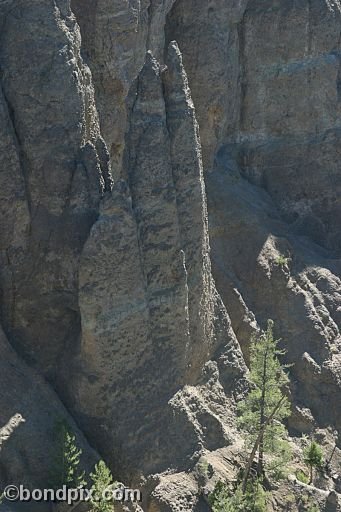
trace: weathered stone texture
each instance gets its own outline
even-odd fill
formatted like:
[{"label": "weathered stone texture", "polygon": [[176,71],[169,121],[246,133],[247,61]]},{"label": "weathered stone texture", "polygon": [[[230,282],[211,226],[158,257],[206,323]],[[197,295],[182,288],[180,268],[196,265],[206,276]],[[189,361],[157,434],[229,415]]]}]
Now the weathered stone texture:
[{"label": "weathered stone texture", "polygon": [[[270,317],[275,320],[277,331],[288,347],[288,359],[295,361],[293,390],[298,402],[309,406],[321,421],[339,423],[339,404],[334,408],[334,395],[339,396],[340,368],[340,321],[338,313],[340,306],[340,262],[339,258],[340,226],[339,111],[340,13],[329,9],[323,1],[289,3],[285,1],[248,1],[229,4],[223,1],[200,2],[177,0],[168,16],[166,26],[166,40],[176,39],[181,51],[199,121],[205,166],[214,277],[229,312],[233,327],[247,359],[250,335]],[[327,412],[324,407],[327,385],[334,389]],[[288,257],[288,265],[277,264],[284,257]],[[310,357],[318,362],[314,372]]]},{"label": "weathered stone texture", "polygon": [[90,447],[55,393],[38,373],[27,366],[17,355],[9,344],[1,328],[0,329],[0,474],[2,490],[6,485],[22,485],[37,489],[49,488],[52,476],[53,464],[56,459],[56,455],[61,448],[56,434],[59,422],[63,421],[67,423],[75,434],[77,444],[83,451],[81,462],[83,467],[88,471],[92,469],[98,458],[96,454]]},{"label": "weathered stone texture", "polygon": [[27,359],[35,363],[51,379],[55,378],[62,352],[69,343],[73,344],[77,336],[77,271],[79,253],[98,212],[99,202],[104,189],[110,187],[108,160],[99,131],[90,72],[80,58],[80,33],[67,1],[54,3],[35,0],[29,3],[7,2],[1,5],[2,26],[0,56],[1,78],[1,162],[0,187],[2,196],[0,225],[2,316],[3,326],[13,343]]},{"label": "weathered stone texture", "polygon": [[122,459],[122,466],[132,470],[154,471],[163,469],[181,454],[184,462],[193,453],[191,444],[182,446],[178,455],[171,442],[170,425],[174,426],[169,399],[188,382],[198,383],[204,363],[211,357],[217,357],[227,385],[243,374],[244,364],[225,309],[216,291],[210,268],[206,205],[199,140],[195,115],[179,50],[174,42],[169,48],[168,71],[164,71],[164,93],[160,66],[150,53],[130,93],[131,110],[122,177],[126,179],[117,183],[111,197],[107,197],[100,216],[93,228],[82,255],[80,270],[80,307],[82,318],[82,338],[80,358],[81,377],[73,376],[78,399],[74,405],[86,431],[103,452],[109,455],[114,445]]},{"label": "weathered stone texture", "polygon": [[164,47],[164,26],[166,16],[175,0],[95,0],[72,0],[71,4],[79,22],[83,38],[82,47],[84,55],[90,65],[96,90],[96,102],[100,117],[101,130],[110,152],[112,163],[112,170],[115,178],[119,178],[121,173],[127,115],[125,102],[132,83],[143,65],[147,50],[151,50],[158,59],[163,55]]},{"label": "weathered stone texture", "polygon": [[[341,343],[340,338],[340,90],[340,13],[330,10],[323,0],[75,0],[0,0],[0,319],[8,340],[0,331],[0,428],[13,418],[1,441],[0,476],[5,482],[29,474],[32,483],[40,482],[50,469],[47,455],[54,446],[52,427],[60,415],[70,421],[91,463],[95,456],[49,385],[53,386],[92,445],[122,475],[137,480],[143,473],[150,498],[145,508],[150,511],[205,510],[206,500],[198,496],[200,483],[192,469],[205,454],[223,477],[233,478],[233,463],[242,449],[234,428],[236,399],[243,393],[250,338],[272,317],[293,366],[291,382],[294,412],[290,420],[291,431],[311,433],[317,426],[340,428]],[[150,477],[150,473],[172,469],[166,474]],[[19,413],[26,419],[13,429]],[[114,186],[109,171],[113,165]]]},{"label": "weathered stone texture", "polygon": [[340,124],[339,78],[340,56],[340,13],[329,10],[324,1],[318,0],[289,3],[285,0],[274,2],[270,0],[227,3],[223,0],[198,1],[177,0],[167,20],[167,40],[176,39],[182,53],[200,125],[205,165],[208,171],[213,168],[215,156],[222,145],[229,144],[229,152],[238,163],[243,176],[266,189],[274,200],[285,220],[290,223],[298,234],[309,236],[317,242],[332,249],[340,250],[340,207],[338,199],[341,189],[339,168]]}]

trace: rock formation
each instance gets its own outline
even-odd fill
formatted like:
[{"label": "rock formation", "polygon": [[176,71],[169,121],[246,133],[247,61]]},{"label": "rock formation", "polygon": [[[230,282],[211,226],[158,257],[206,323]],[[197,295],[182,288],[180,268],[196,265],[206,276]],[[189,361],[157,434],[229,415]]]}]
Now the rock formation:
[{"label": "rock formation", "polygon": [[[330,446],[332,429],[340,429],[341,344],[340,329],[341,293],[340,270],[340,40],[341,18],[337,3],[323,0],[231,0],[0,0],[0,326],[0,479],[5,483],[15,481],[44,486],[56,445],[52,428],[61,417],[71,425],[84,452],[83,464],[87,469],[101,455],[119,477],[144,487],[144,511],[208,510],[202,492],[209,487],[199,468],[204,457],[214,468],[215,479],[234,477],[241,446],[235,427],[235,405],[244,391],[250,339],[272,317],[292,367],[290,391],[294,405],[289,425],[292,436],[315,431]],[[337,484],[318,495],[319,503],[337,507]],[[274,498],[274,511],[281,506]]]},{"label": "rock formation", "polygon": [[[334,397],[328,410],[322,406],[326,399],[325,386],[336,386],[331,396],[337,396],[341,370],[339,356],[340,328],[340,268],[339,249],[341,212],[339,208],[340,172],[338,163],[339,131],[338,120],[339,98],[340,14],[327,8],[324,2],[303,2],[290,6],[282,0],[274,10],[272,2],[237,2],[229,6],[222,1],[203,2],[201,10],[196,2],[177,0],[166,23],[166,38],[175,38],[179,43],[198,115],[207,173],[206,178],[214,276],[231,317],[233,327],[241,344],[245,344],[259,323],[263,327],[267,318],[275,318],[278,333],[286,343],[289,359],[296,362],[293,371],[298,404],[308,404],[323,422],[335,421],[340,407],[334,407]],[[206,58],[208,48],[214,58]],[[208,92],[201,86],[209,82]],[[194,17],[194,9],[201,14]]]},{"label": "rock formation", "polygon": [[340,14],[327,8],[325,1],[301,2],[290,5],[284,0],[277,2],[275,7],[273,0],[230,2],[222,0],[198,1],[177,0],[169,16],[166,33],[169,40],[176,39],[183,54],[184,62],[197,111],[207,171],[213,168],[217,151],[224,145],[228,145],[228,152],[238,164],[243,177],[267,190],[285,220],[297,234],[308,236],[318,243],[335,250],[340,250],[340,206],[337,198],[340,190],[339,155],[339,120]]},{"label": "rock formation", "polygon": [[56,454],[59,449],[56,432],[59,422],[66,422],[72,429],[76,436],[78,446],[82,449],[82,466],[88,470],[92,469],[98,457],[88,444],[56,394],[49,386],[43,378],[21,361],[8,342],[2,330],[0,330],[0,384],[1,388],[0,403],[0,477],[2,486],[20,484],[34,488],[49,487],[51,481],[53,468],[50,463],[56,459]]},{"label": "rock formation", "polygon": [[79,254],[92,224],[97,217],[100,198],[109,181],[106,150],[100,136],[90,73],[80,58],[80,33],[67,1],[57,2],[55,6],[42,0],[27,3],[7,2],[1,4],[1,17],[2,27],[0,57],[1,63],[1,130],[4,135],[1,139],[1,165],[2,217],[1,256],[2,324],[14,347],[51,379],[55,379],[63,352],[76,343],[78,326],[77,279]]},{"label": "rock formation", "polygon": [[71,4],[81,28],[83,37],[82,44],[82,49],[91,67],[95,87],[96,103],[100,116],[101,131],[105,139],[111,156],[113,177],[120,178],[122,160],[125,144],[124,139],[127,115],[126,106],[126,98],[130,89],[132,82],[136,77],[144,63],[147,50],[151,50],[155,57],[159,58],[163,55],[165,34],[164,27],[166,16],[173,4],[174,0],[111,0],[72,0]]},{"label": "rock formation", "polygon": [[[79,298],[82,326],[79,381],[77,371],[73,371],[72,387],[77,389],[75,408],[85,430],[101,452],[109,454],[112,446],[118,447],[113,455],[123,468],[126,460],[130,470],[162,471],[178,457],[167,436],[171,419],[169,401],[186,383],[198,384],[204,364],[212,357],[216,358],[223,374],[230,384],[244,373],[244,363],[224,306],[215,288],[210,268],[206,205],[197,122],[178,48],[173,42],[168,49],[167,66],[163,71],[150,52],[128,98],[130,115],[122,177],[115,185],[112,194],[105,199],[100,216],[92,229],[83,251],[80,264]],[[183,447],[182,452],[192,456],[191,448]]]}]

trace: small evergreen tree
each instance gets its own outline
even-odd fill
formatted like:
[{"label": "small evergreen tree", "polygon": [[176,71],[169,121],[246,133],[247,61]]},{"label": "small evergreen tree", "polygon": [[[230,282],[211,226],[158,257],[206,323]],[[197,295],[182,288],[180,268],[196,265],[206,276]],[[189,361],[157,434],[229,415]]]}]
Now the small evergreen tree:
[{"label": "small evergreen tree", "polygon": [[304,449],[304,459],[305,463],[309,466],[310,470],[310,475],[309,484],[313,483],[313,472],[314,468],[317,469],[322,469],[324,461],[323,456],[323,452],[321,446],[314,441],[313,441]]},{"label": "small evergreen tree", "polygon": [[246,433],[246,443],[251,451],[244,474],[242,488],[245,493],[254,459],[258,453],[257,464],[257,479],[263,479],[264,473],[264,453],[271,455],[272,463],[276,469],[273,476],[279,476],[281,463],[286,465],[290,456],[290,448],[286,440],[288,434],[282,421],[290,415],[290,404],[288,399],[282,391],[289,381],[286,371],[288,365],[281,364],[278,358],[287,352],[278,348],[279,340],[275,340],[273,336],[273,321],[269,319],[266,331],[257,338],[252,340],[250,352],[250,372],[248,377],[251,389],[244,401],[240,403],[238,407],[240,415],[238,422],[239,426]]},{"label": "small evergreen tree", "polygon": [[51,473],[51,486],[55,489],[60,489],[65,485],[69,488],[78,488],[86,485],[85,477],[85,473],[79,469],[80,461],[82,450],[76,446],[76,438],[71,429],[65,421],[59,421],[56,425],[56,434],[58,442],[58,448],[56,453],[53,467]]},{"label": "small evergreen tree", "polygon": [[112,512],[114,509],[113,500],[108,501],[104,495],[104,491],[114,487],[114,483],[113,478],[111,473],[105,462],[101,460],[95,467],[94,472],[90,474],[92,481],[92,487],[91,489],[93,498],[91,502],[92,508],[92,512]]},{"label": "small evergreen tree", "polygon": [[225,483],[221,482],[217,483],[213,492],[209,496],[209,501],[213,512],[265,512],[267,508],[268,493],[265,492],[260,482],[256,480],[255,482],[249,482],[244,493],[240,484],[232,494]]}]

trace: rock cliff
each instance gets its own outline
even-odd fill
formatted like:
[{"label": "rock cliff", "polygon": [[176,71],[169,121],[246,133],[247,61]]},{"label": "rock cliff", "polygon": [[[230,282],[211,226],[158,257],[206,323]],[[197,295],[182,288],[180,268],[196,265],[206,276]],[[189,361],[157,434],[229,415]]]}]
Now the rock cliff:
[{"label": "rock cliff", "polygon": [[[278,333],[286,342],[291,360],[295,361],[295,389],[299,402],[311,406],[318,415],[338,415],[339,406],[325,410],[325,385],[338,384],[340,377],[339,342],[340,261],[339,257],[340,219],[339,120],[340,15],[327,8],[324,2],[302,2],[292,5],[287,2],[237,2],[230,5],[223,1],[204,2],[198,10],[198,3],[178,0],[169,15],[166,26],[167,38],[176,38],[181,49],[198,115],[207,173],[207,186],[213,266],[218,287],[229,310],[235,331],[241,342],[245,344],[254,316],[262,327],[267,318],[276,318]],[[316,361],[317,366],[309,364],[306,352]],[[208,48],[212,58],[205,58]],[[195,8],[200,15],[193,16]]]},{"label": "rock cliff", "polygon": [[0,477],[3,483],[23,482],[44,486],[56,443],[53,432],[56,421],[66,418],[83,450],[83,466],[89,468],[100,455],[109,463],[118,478],[144,486],[144,511],[207,510],[199,468],[204,455],[218,476],[233,478],[241,444],[235,428],[235,402],[244,391],[250,338],[272,317],[292,367],[290,390],[294,405],[289,425],[292,436],[319,430],[329,443],[330,431],[341,428],[341,341],[340,220],[341,175],[339,163],[340,127],[340,47],[341,15],[336,4],[322,0],[95,0],[0,0],[0,326]]},{"label": "rock cliff", "polygon": [[174,42],[169,48],[164,72],[150,53],[129,95],[130,115],[121,180],[116,182],[112,194],[105,199],[100,216],[92,229],[83,251],[80,264],[79,299],[82,324],[82,335],[80,359],[80,380],[73,370],[72,389],[77,388],[76,412],[93,442],[98,443],[102,452],[109,452],[112,446],[121,447],[113,453],[123,466],[125,457],[131,469],[152,472],[161,470],[188,451],[185,445],[177,455],[172,436],[168,437],[172,422],[168,402],[186,384],[199,382],[204,364],[214,356],[230,384],[243,375],[244,362],[224,306],[216,290],[210,268],[206,206],[200,145],[195,114],[178,48]]}]

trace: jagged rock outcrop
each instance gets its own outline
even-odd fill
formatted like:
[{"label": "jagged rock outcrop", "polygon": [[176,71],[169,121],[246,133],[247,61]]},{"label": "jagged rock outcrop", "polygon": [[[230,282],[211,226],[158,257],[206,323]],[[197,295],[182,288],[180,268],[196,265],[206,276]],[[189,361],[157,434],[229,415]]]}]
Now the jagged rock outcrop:
[{"label": "jagged rock outcrop", "polygon": [[242,91],[240,85],[240,49],[239,32],[248,0],[233,0],[229,2],[222,0],[197,1],[193,0],[177,0],[168,16],[166,26],[166,41],[176,39],[183,55],[184,64],[188,77],[193,99],[196,107],[202,142],[204,167],[206,171],[212,168],[216,151],[230,133],[238,134],[240,113],[242,98]]},{"label": "jagged rock outcrop", "polygon": [[340,194],[339,149],[340,136],[339,119],[340,112],[339,83],[340,53],[340,12],[331,10],[323,0],[303,1],[290,5],[284,0],[274,5],[273,0],[232,2],[228,4],[223,0],[198,1],[177,0],[167,20],[167,39],[176,39],[182,52],[198,116],[207,171],[213,168],[215,155],[222,145],[229,144],[229,152],[238,163],[243,176],[266,189],[275,202],[284,218],[294,228],[296,233],[311,237],[315,241],[332,249],[340,250],[340,206],[337,198]]},{"label": "jagged rock outcrop", "polygon": [[111,187],[108,171],[108,155],[99,131],[90,72],[80,57],[80,33],[68,1],[49,2],[34,0],[29,2],[8,1],[0,5],[1,39],[0,57],[1,79],[0,112],[1,116],[0,164],[1,216],[0,252],[1,258],[0,286],[1,292],[1,318],[4,329],[16,348],[52,380],[57,381],[64,352],[75,346],[79,330],[77,292],[78,257],[91,226],[97,217],[100,198],[105,188]]},{"label": "jagged rock outcrop", "polygon": [[40,487],[47,485],[56,448],[55,423],[64,418],[73,428],[88,460],[94,462],[95,458],[74,422],[56,395],[39,373],[45,375],[62,392],[62,374],[72,351],[76,349],[80,330],[78,307],[78,264],[79,254],[92,224],[97,219],[99,203],[105,188],[110,188],[107,152],[99,131],[90,72],[80,57],[80,33],[68,1],[48,2],[36,0],[24,3],[10,0],[0,4],[1,41],[0,48],[0,190],[1,197],[0,220],[0,276],[1,322],[11,344],[28,363],[36,367],[36,372],[27,367],[9,346],[1,330],[0,379],[0,427],[4,434],[1,450],[1,483],[22,483]]},{"label": "jagged rock outcrop", "polygon": [[[229,311],[234,329],[247,357],[247,344],[251,334],[270,317],[275,319],[278,333],[283,339],[288,351],[288,359],[295,362],[293,373],[293,390],[299,407],[308,406],[323,424],[330,422],[339,425],[339,401],[334,405],[334,396],[339,396],[340,376],[340,261],[336,254],[313,244],[309,239],[329,248],[338,250],[340,235],[340,212],[337,198],[340,194],[340,173],[338,163],[339,130],[337,114],[339,107],[338,91],[340,14],[329,10],[323,1],[303,2],[290,6],[283,0],[274,10],[272,2],[240,2],[227,6],[225,2],[213,1],[198,8],[198,3],[177,0],[168,17],[166,28],[167,39],[176,38],[182,52],[194,101],[197,107],[207,173],[206,177],[212,245],[213,271],[220,292]],[[328,412],[323,405],[326,400],[327,388],[333,391]],[[210,83],[208,91],[201,85]]]},{"label": "jagged rock outcrop", "polygon": [[[181,446],[182,430],[192,428],[182,419],[177,429],[171,399],[187,383],[194,385],[201,380],[201,372],[206,362],[212,357],[216,359],[226,388],[243,375],[244,363],[224,306],[215,288],[210,267],[206,204],[198,129],[180,52],[173,42],[168,50],[167,69],[162,70],[150,53],[130,93],[129,102],[130,115],[122,175],[123,179],[115,184],[113,192],[104,202],[100,216],[92,229],[81,258],[79,300],[82,322],[82,337],[78,371],[73,372],[72,387],[77,389],[73,405],[85,431],[101,451],[131,472],[163,470],[176,460],[183,464],[203,443],[193,429],[193,442]],[[209,422],[210,412],[202,414]]]},{"label": "jagged rock outcrop", "polygon": [[[339,407],[341,369],[340,362],[340,280],[340,261],[329,257],[328,253],[306,239],[301,239],[292,234],[280,217],[269,197],[247,182],[234,170],[225,166],[226,158],[222,158],[220,167],[207,177],[207,189],[212,199],[210,224],[214,272],[225,302],[229,304],[232,324],[238,326],[246,315],[247,310],[254,312],[260,325],[264,325],[267,318],[276,318],[276,334],[283,338],[284,345],[288,351],[287,359],[295,364],[291,371],[293,378],[293,391],[297,405],[310,407],[321,424],[340,424]],[[229,298],[234,288],[242,298],[245,308],[237,308]],[[246,354],[248,338],[239,335],[239,339]],[[326,400],[330,400],[329,407],[325,407]]]},{"label": "jagged rock outcrop", "polygon": [[126,99],[132,83],[139,72],[144,62],[147,50],[152,51],[156,58],[162,58],[164,50],[164,26],[166,17],[175,0],[96,0],[72,0],[71,4],[81,28],[83,40],[82,49],[85,57],[89,63],[92,71],[96,94],[96,103],[100,116],[101,131],[106,142],[111,156],[113,174],[116,179],[120,178],[124,148],[124,139],[127,115],[126,106]]},{"label": "jagged rock outcrop", "polygon": [[[57,419],[66,418],[75,430],[88,466],[97,458],[88,441],[113,468],[117,477],[143,483],[145,511],[207,510],[199,467],[203,456],[213,464],[216,477],[233,479],[242,447],[235,429],[235,402],[243,392],[250,337],[271,317],[294,365],[291,380],[294,413],[288,422],[292,433],[312,433],[319,427],[340,429],[341,340],[339,113],[340,107],[340,14],[322,0],[277,1],[263,0],[50,0],[0,0],[0,321],[7,336],[0,331],[0,478],[5,482],[17,479],[39,486],[49,472],[54,445],[53,428]],[[273,501],[274,510],[281,507],[281,488]],[[329,481],[332,503],[337,483]],[[330,490],[320,494],[322,508]],[[294,484],[286,490],[299,493]]]}]

